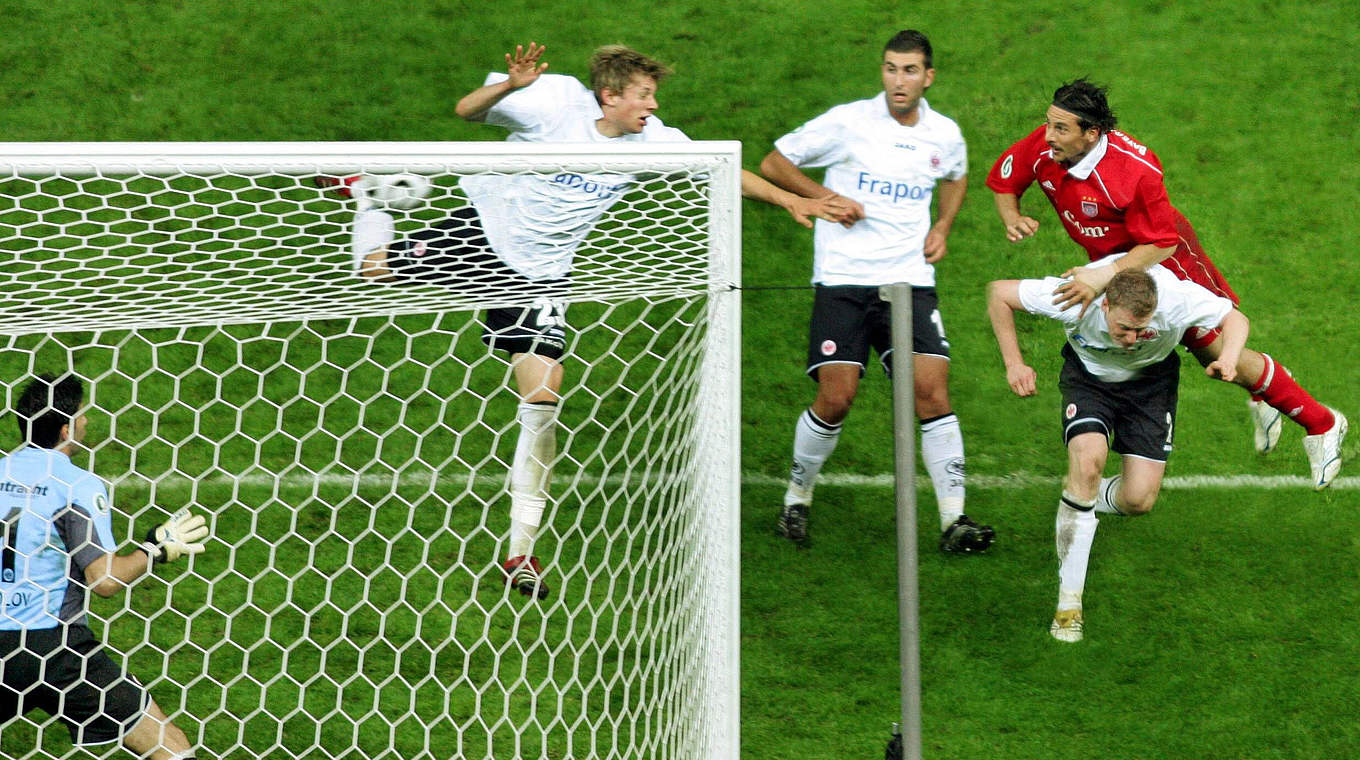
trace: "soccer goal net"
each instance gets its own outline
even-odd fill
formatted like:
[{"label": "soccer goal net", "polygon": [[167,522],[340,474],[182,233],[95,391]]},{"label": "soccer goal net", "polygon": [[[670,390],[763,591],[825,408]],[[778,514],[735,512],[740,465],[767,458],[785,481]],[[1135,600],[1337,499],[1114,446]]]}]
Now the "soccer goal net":
[{"label": "soccer goal net", "polygon": [[[85,381],[89,434],[74,461],[110,482],[116,536],[131,542],[182,506],[207,515],[214,532],[206,553],[146,576],[126,595],[89,602],[93,630],[208,758],[419,758],[737,758],[738,693],[739,147],[731,142],[611,148],[493,143],[0,144],[0,379],[9,409],[32,376],[73,372]],[[398,173],[427,178],[429,195],[392,215],[398,240],[435,225],[469,204],[466,177],[540,177],[578,185],[607,178],[620,195],[580,244],[565,288],[569,329],[548,504],[534,549],[553,593],[544,600],[507,591],[508,471],[515,452],[518,397],[507,357],[482,343],[486,309],[533,305],[536,294],[481,281],[385,282],[358,277],[350,245],[356,203],[314,183],[315,178]],[[20,759],[74,756],[65,727],[35,711],[0,730],[0,755]],[[9,426],[7,450],[20,445],[13,422]]]}]

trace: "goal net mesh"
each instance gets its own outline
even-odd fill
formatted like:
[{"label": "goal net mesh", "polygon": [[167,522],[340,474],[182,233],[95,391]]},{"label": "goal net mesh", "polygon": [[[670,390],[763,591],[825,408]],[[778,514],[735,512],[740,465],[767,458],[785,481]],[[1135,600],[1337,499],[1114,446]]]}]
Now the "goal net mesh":
[{"label": "goal net mesh", "polygon": [[[218,144],[0,145],[0,375],[8,410],[33,375],[73,372],[85,380],[89,435],[75,461],[110,482],[117,538],[131,542],[181,506],[207,515],[214,534],[205,553],[144,577],[129,594],[90,601],[91,627],[207,758],[708,758],[737,756],[737,283],[739,154],[734,143],[645,146],[603,154],[578,147],[490,144]],[[635,181],[579,248],[569,286],[568,344],[549,504],[536,545],[552,595],[539,601],[505,589],[509,466],[515,448],[517,396],[507,358],[481,342],[485,308],[529,305],[535,295],[482,285],[383,283],[358,278],[350,248],[354,203],[312,183],[314,177],[397,172],[424,174],[433,188],[417,208],[393,212],[399,238],[431,225],[469,203],[458,181],[467,175],[611,175]],[[0,730],[0,755],[20,759],[74,756],[64,725],[34,711]],[[16,425],[6,421],[6,449],[20,445]]]}]

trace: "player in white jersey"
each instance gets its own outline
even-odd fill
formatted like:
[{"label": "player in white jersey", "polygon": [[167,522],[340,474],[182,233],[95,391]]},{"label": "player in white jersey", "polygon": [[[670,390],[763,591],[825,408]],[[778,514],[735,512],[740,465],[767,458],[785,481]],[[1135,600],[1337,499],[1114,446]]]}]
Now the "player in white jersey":
[{"label": "player in white jersey", "polygon": [[44,375],[24,387],[15,410],[24,446],[0,462],[0,726],[36,708],[55,716],[67,726],[75,745],[88,747],[117,742],[138,756],[163,760],[195,757],[189,741],[135,678],[112,660],[89,629],[85,613],[87,590],[108,598],[152,570],[154,564],[201,552],[209,532],[204,519],[183,510],[149,532],[146,542],[123,556],[115,553],[108,493],[102,479],[70,462],[70,456],[84,438],[88,419],[80,411],[84,391],[79,379],[69,374],[58,381]]},{"label": "player in white jersey", "polygon": [[[508,584],[526,596],[548,597],[542,564],[532,551],[549,498],[548,483],[556,453],[556,424],[566,342],[565,305],[561,299],[576,250],[599,218],[634,184],[632,176],[560,174],[549,176],[468,176],[460,182],[473,205],[455,211],[451,218],[406,240],[396,240],[392,216],[377,208],[361,208],[355,217],[353,249],[361,275],[375,279],[419,281],[468,286],[484,285],[536,298],[535,307],[490,309],[482,339],[492,348],[507,351],[521,400],[518,416],[520,430],[510,478],[511,529],[505,575]],[[683,131],[665,125],[655,116],[657,87],[670,70],[637,52],[619,45],[600,47],[591,58],[590,89],[571,76],[545,74],[544,47],[533,44],[506,55],[507,73],[494,72],[456,105],[460,117],[507,128],[509,141],[614,144],[640,141],[661,142],[688,141]],[[742,172],[742,195],[784,207],[798,222],[811,227],[810,217],[846,219],[850,209],[840,198],[811,199],[781,190],[751,172]]]},{"label": "player in white jersey", "polygon": [[[960,428],[948,396],[949,351],[935,293],[934,264],[946,255],[948,235],[966,192],[966,145],[955,122],[932,109],[922,95],[935,79],[930,41],[919,31],[905,29],[886,43],[881,64],[882,94],[835,107],[779,139],[760,165],[762,173],[780,187],[810,197],[840,196],[848,200],[856,211],[850,224],[816,223],[813,283],[816,291],[810,334],[807,373],[819,383],[816,398],[796,423],[790,480],[779,516],[779,532],[799,545],[807,540],[809,515],[816,478],[835,446],[866,367],[871,348],[877,351],[886,372],[890,370],[891,337],[889,306],[878,297],[879,286],[902,282],[913,285],[914,364],[916,411],[921,423],[921,453],[937,494],[942,550],[966,553],[987,550],[996,535],[990,526],[978,525],[964,514],[964,450]],[[804,173],[801,168],[826,168],[821,184]],[[931,222],[931,205],[937,186],[939,197],[935,222]]]},{"label": "player in white jersey", "polygon": [[[1060,641],[1075,642],[1083,637],[1082,595],[1098,512],[1121,515],[1142,515],[1153,509],[1173,443],[1180,362],[1175,350],[1188,329],[1222,330],[1223,352],[1206,366],[1206,374],[1231,383],[1249,330],[1247,318],[1230,301],[1155,264],[1147,270],[1129,269],[1119,272],[1086,314],[1053,303],[1053,291],[1066,281],[1059,278],[995,281],[988,288],[989,314],[1007,371],[1007,382],[1018,396],[1032,396],[1036,390],[1036,374],[1021,355],[1013,313],[1022,311],[1055,319],[1066,326],[1065,361],[1059,383],[1063,396],[1063,435],[1069,454],[1069,468],[1058,509],[1055,528],[1060,580],[1057,608],[1049,632]],[[1101,477],[1111,447],[1122,456],[1121,474],[1106,479]]]}]

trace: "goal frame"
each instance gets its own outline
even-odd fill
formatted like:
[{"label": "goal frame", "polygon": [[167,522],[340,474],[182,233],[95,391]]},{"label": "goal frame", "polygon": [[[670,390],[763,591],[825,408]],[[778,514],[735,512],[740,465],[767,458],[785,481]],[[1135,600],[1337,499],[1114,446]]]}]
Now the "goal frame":
[{"label": "goal frame", "polygon": [[[700,443],[695,479],[707,580],[710,594],[700,639],[707,656],[702,687],[709,695],[701,729],[680,730],[680,736],[699,736],[702,746],[692,748],[692,757],[737,760],[740,753],[740,602],[740,534],[741,146],[737,141],[698,142],[613,145],[607,151],[592,145],[539,144],[520,142],[210,142],[0,143],[0,180],[56,177],[77,179],[219,173],[297,175],[405,172],[425,173],[487,170],[528,173],[559,169],[566,163],[602,165],[609,171],[654,173],[668,166],[701,161],[714,166],[708,206],[708,286],[706,350],[698,384],[710,418],[722,421]],[[3,314],[0,320],[0,335],[128,330],[128,319],[93,308],[73,308],[62,315],[58,331],[44,315]],[[248,308],[234,314],[207,316],[166,315],[162,320],[138,319],[136,329],[300,321],[293,310]],[[374,299],[372,313],[310,305],[305,320],[429,313],[429,305],[419,299]]]}]

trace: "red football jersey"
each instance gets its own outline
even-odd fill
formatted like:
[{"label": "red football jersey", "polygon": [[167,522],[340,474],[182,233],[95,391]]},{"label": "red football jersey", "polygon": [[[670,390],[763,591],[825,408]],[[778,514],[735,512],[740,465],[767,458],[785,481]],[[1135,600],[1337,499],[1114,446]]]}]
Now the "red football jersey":
[{"label": "red football jersey", "polygon": [[1070,237],[1085,249],[1092,261],[1146,243],[1166,248],[1183,244],[1177,228],[1184,218],[1170,203],[1164,185],[1160,161],[1152,151],[1121,131],[1109,131],[1103,143],[1070,169],[1053,160],[1044,138],[1045,128],[1041,126],[1005,151],[991,169],[986,184],[992,191],[1020,196],[1036,181],[1054,207]]}]

